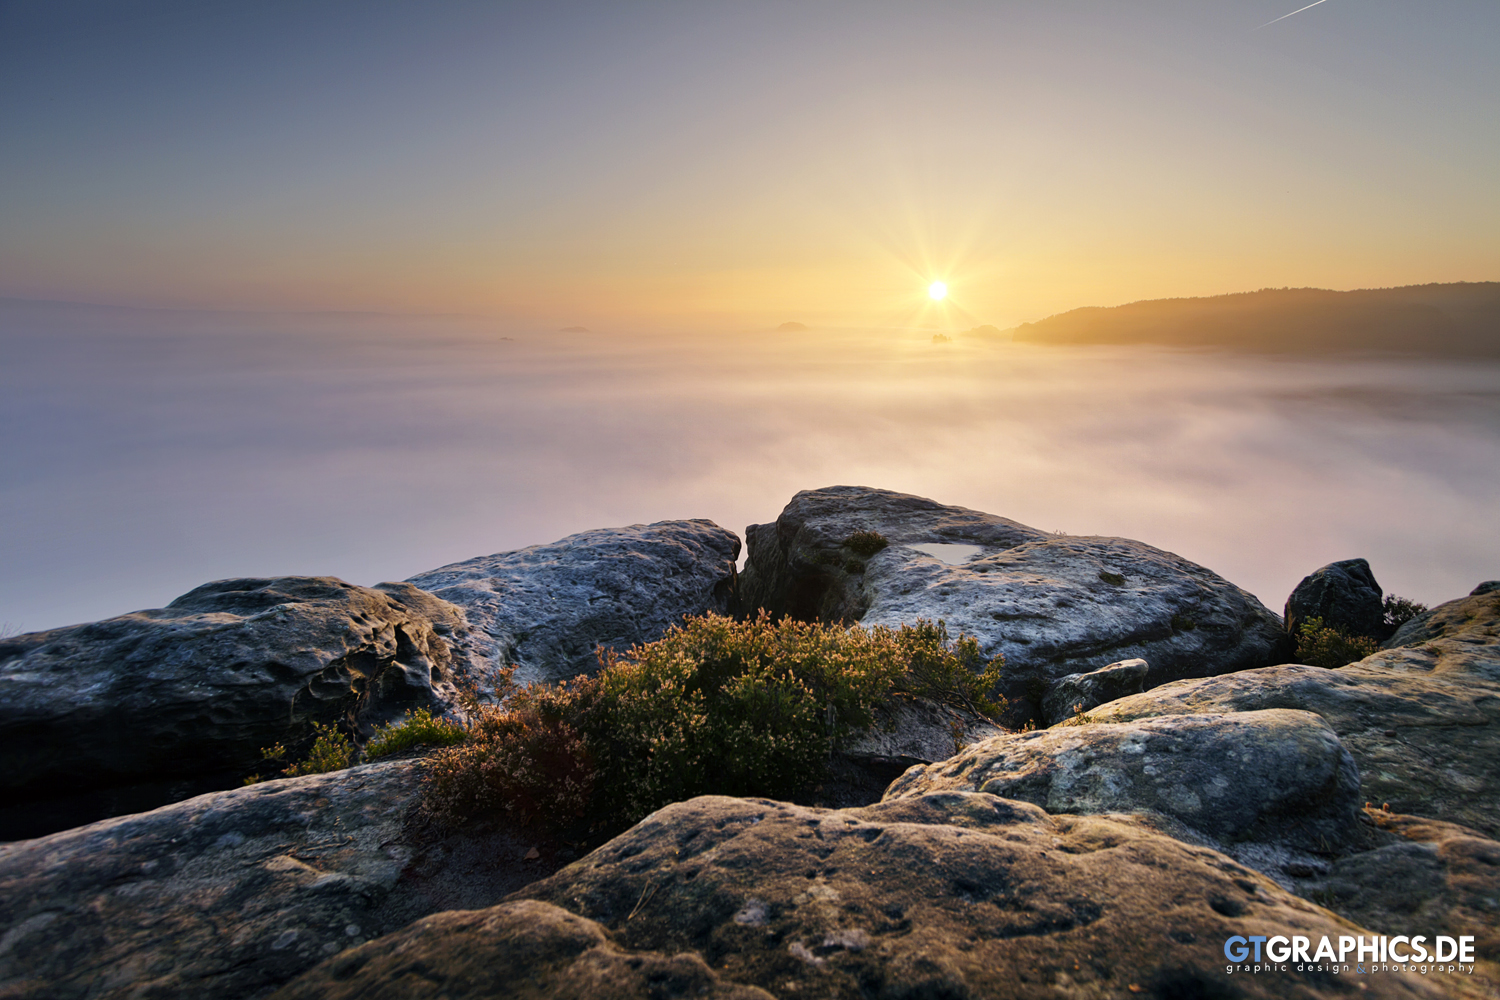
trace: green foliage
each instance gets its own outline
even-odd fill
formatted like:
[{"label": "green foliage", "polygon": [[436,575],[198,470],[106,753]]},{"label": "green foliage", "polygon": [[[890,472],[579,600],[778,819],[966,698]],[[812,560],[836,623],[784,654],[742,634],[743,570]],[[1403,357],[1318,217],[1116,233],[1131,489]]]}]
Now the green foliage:
[{"label": "green foliage", "polygon": [[1175,632],[1180,632],[1191,631],[1197,627],[1197,622],[1190,616],[1179,614],[1172,614],[1170,621],[1171,629]]},{"label": "green foliage", "polygon": [[896,681],[896,690],[905,694],[925,698],[992,717],[998,716],[1004,709],[1004,700],[990,697],[999,685],[1004,662],[1000,655],[985,663],[976,638],[963,635],[950,644],[945,623],[920,620],[913,626],[903,626],[894,632],[878,625],[872,632],[887,639],[895,646],[897,659],[906,666]]},{"label": "green foliage", "polygon": [[463,727],[441,718],[434,718],[428,709],[421,708],[408,712],[400,722],[378,727],[364,748],[365,760],[371,761],[419,746],[451,746],[464,742],[468,735]]},{"label": "green foliage", "polygon": [[330,772],[349,767],[355,750],[347,735],[330,724],[313,723],[314,730],[318,734],[308,755],[304,760],[293,764],[282,772],[286,777]]},{"label": "green foliage", "polygon": [[1408,621],[1429,610],[1425,604],[1392,594],[1385,596],[1383,603],[1383,621],[1388,626],[1398,628]]},{"label": "green foliage", "polygon": [[887,539],[879,533],[874,531],[859,531],[851,535],[845,542],[846,547],[858,555],[868,558],[888,547],[889,543]]},{"label": "green foliage", "polygon": [[1364,658],[1376,652],[1379,647],[1375,639],[1365,636],[1353,635],[1339,628],[1325,625],[1321,617],[1311,616],[1300,623],[1297,630],[1297,661],[1304,664],[1330,668],[1337,668]]},{"label": "green foliage", "polygon": [[523,688],[504,708],[486,709],[472,728],[470,743],[435,755],[429,774],[427,808],[450,825],[470,818],[506,814],[525,822],[560,826],[586,819],[596,832],[616,830],[669,803],[704,793],[789,798],[821,779],[834,745],[877,724],[877,709],[905,693],[995,713],[1000,706],[989,697],[999,680],[1000,658],[984,663],[975,639],[962,636],[950,645],[943,623],[864,630],[784,619],[775,623],[763,612],[757,619],[743,622],[712,614],[688,620],[657,641],[623,653],[602,652],[600,674],[566,684]]},{"label": "green foliage", "polygon": [[[348,737],[334,725],[314,722],[313,727],[316,737],[307,757],[301,761],[292,763],[282,769],[280,774],[287,777],[323,773],[347,768],[353,760],[355,749]],[[262,760],[278,764],[286,763],[289,753],[284,744],[278,743],[261,750]],[[246,786],[263,780],[264,775],[254,774],[244,780]]]},{"label": "green foliage", "polygon": [[1101,571],[1098,576],[1102,581],[1113,586],[1122,586],[1125,582],[1125,577],[1117,573],[1106,571]]}]

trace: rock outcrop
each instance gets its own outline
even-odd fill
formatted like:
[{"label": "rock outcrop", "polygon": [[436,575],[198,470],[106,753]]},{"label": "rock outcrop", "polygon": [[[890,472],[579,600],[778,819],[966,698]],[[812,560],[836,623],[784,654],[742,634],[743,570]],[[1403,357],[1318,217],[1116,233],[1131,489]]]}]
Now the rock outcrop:
[{"label": "rock outcrop", "polygon": [[260,760],[260,749],[280,742],[295,747],[309,736],[312,722],[336,723],[362,733],[415,707],[447,708],[456,686],[477,668],[453,648],[466,641],[467,623],[461,610],[406,583],[361,588],[333,578],[283,577],[218,581],[199,587],[163,607],[97,622],[0,640],[0,788],[7,801],[0,818],[0,837],[31,836],[109,815],[146,809],[212,788],[232,787]]},{"label": "rock outcrop", "polygon": [[1121,538],[1056,536],[999,517],[899,493],[861,487],[834,487],[797,493],[775,523],[747,527],[749,558],[741,578],[741,611],[763,607],[776,614],[895,626],[922,618],[945,621],[951,633],[976,635],[986,656],[1005,655],[1008,697],[1021,714],[1040,714],[1047,689],[1063,675],[1090,672],[1122,659],[1144,658],[1150,665],[1147,688],[1177,678],[1211,675],[1267,665],[1289,657],[1292,644],[1279,619],[1251,595],[1204,568],[1163,550]]},{"label": "rock outcrop", "polygon": [[586,531],[553,543],[467,560],[412,577],[407,581],[463,608],[475,630],[483,636],[481,656],[499,665],[515,664],[517,683],[558,680],[598,671],[597,650],[602,647],[620,650],[656,639],[685,616],[729,608],[740,546],[739,537],[707,520],[695,519]]},{"label": "rock outcrop", "polygon": [[1371,808],[1365,813],[1378,828],[1396,835],[1399,839],[1370,851],[1341,858],[1326,866],[1303,867],[1293,873],[1298,893],[1318,899],[1341,916],[1386,935],[1409,934],[1412,927],[1441,928],[1443,934],[1473,936],[1481,973],[1492,983],[1500,983],[1500,843],[1466,827]]},{"label": "rock outcrop", "polygon": [[558,866],[540,859],[525,861],[531,842],[503,831],[426,842],[407,822],[420,797],[420,761],[404,760],[360,766],[344,771],[273,781],[198,797],[139,815],[121,817],[37,839],[0,845],[0,996],[33,1000],[123,1000],[136,997],[231,1000],[259,996],[329,956],[439,910],[488,906]]},{"label": "rock outcrop", "polygon": [[1404,625],[1391,641],[1413,643],[1381,651],[1346,667],[1331,669],[1288,664],[1208,678],[1178,681],[1098,707],[1088,714],[1099,722],[1120,722],[1164,716],[1294,709],[1318,713],[1338,735],[1359,766],[1362,798],[1400,813],[1416,814],[1472,828],[1492,837],[1500,836],[1500,669],[1500,594],[1487,593],[1446,603]]},{"label": "rock outcrop", "polygon": [[1130,659],[1111,664],[1089,673],[1067,675],[1053,682],[1043,700],[1043,717],[1052,720],[1064,720],[1112,700],[1143,691],[1150,667],[1144,659]]},{"label": "rock outcrop", "polygon": [[1273,710],[1224,715],[1182,715],[1118,724],[1066,725],[1047,730],[1001,735],[985,740],[938,764],[912,767],[886,791],[885,801],[947,791],[980,792],[1035,803],[1051,813],[1142,812],[1168,816],[1217,841],[1229,843],[1252,840],[1309,848],[1345,842],[1353,835],[1360,779],[1351,757],[1322,718],[1308,712]]},{"label": "rock outcrop", "polygon": [[[277,993],[277,1000],[320,998],[477,998],[504,993],[523,997],[789,996],[823,998],[1217,997],[1313,998],[1353,995],[1354,983],[1323,971],[1227,972],[1224,942],[1233,935],[1339,936],[1360,931],[1215,851],[1170,839],[1130,816],[1051,816],[1032,805],[978,793],[942,793],[847,810],[817,810],[768,801],[703,797],[665,808],[590,855],[489,910],[431,918],[324,962]],[[1365,977],[1360,996],[1404,997],[1479,994],[1450,973],[1438,978],[1395,972]],[[518,973],[501,987],[494,969]]]},{"label": "rock outcrop", "polygon": [[1293,632],[1309,617],[1320,617],[1325,625],[1356,635],[1384,640],[1394,630],[1384,623],[1383,593],[1366,560],[1361,558],[1331,563],[1317,570],[1298,583],[1287,600],[1284,617],[1287,629]]}]

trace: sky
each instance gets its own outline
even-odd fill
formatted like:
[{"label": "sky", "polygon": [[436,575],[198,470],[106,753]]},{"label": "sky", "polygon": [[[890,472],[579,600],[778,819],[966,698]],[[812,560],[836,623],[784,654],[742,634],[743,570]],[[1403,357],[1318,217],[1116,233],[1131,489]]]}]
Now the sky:
[{"label": "sky", "polygon": [[[478,315],[510,329],[674,330],[698,334],[764,328],[787,320],[827,326],[1009,326],[1079,306],[1292,285],[1349,289],[1500,276],[1500,6],[1489,0],[1333,0],[1267,25],[1300,4],[1271,0],[1092,2],[383,3],[268,0],[252,3],[0,1],[0,296],[135,306]],[[931,280],[951,287],[943,309],[923,305]]]}]

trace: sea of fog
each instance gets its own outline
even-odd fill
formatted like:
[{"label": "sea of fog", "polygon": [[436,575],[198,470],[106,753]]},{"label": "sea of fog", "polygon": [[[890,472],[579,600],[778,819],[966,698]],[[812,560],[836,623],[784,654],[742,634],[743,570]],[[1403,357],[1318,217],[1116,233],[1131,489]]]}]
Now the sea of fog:
[{"label": "sea of fog", "polygon": [[882,487],[1003,515],[1047,531],[1130,536],[1206,565],[1278,610],[1300,577],[1331,560],[1365,556],[1385,590],[1436,604],[1500,576],[1500,365],[1382,358],[1306,360],[1144,348],[1063,348],[964,340],[934,344],[931,331],[801,331],[687,337],[618,332],[509,332],[472,320],[341,315],[266,316],[46,306],[0,303],[0,620],[12,630],[38,630],[158,606],[208,579],[318,573],[366,585],[600,526],[707,517],[742,534],[745,524],[772,520],[795,491],[842,483]]}]

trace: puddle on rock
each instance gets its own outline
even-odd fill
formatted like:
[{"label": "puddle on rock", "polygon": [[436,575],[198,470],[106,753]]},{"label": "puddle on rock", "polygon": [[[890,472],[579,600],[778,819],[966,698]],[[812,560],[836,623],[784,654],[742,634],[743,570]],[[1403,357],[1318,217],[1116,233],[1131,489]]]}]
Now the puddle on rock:
[{"label": "puddle on rock", "polygon": [[905,546],[908,548],[916,550],[933,557],[948,565],[960,565],[979,555],[983,550],[983,546],[955,543],[921,543]]}]

